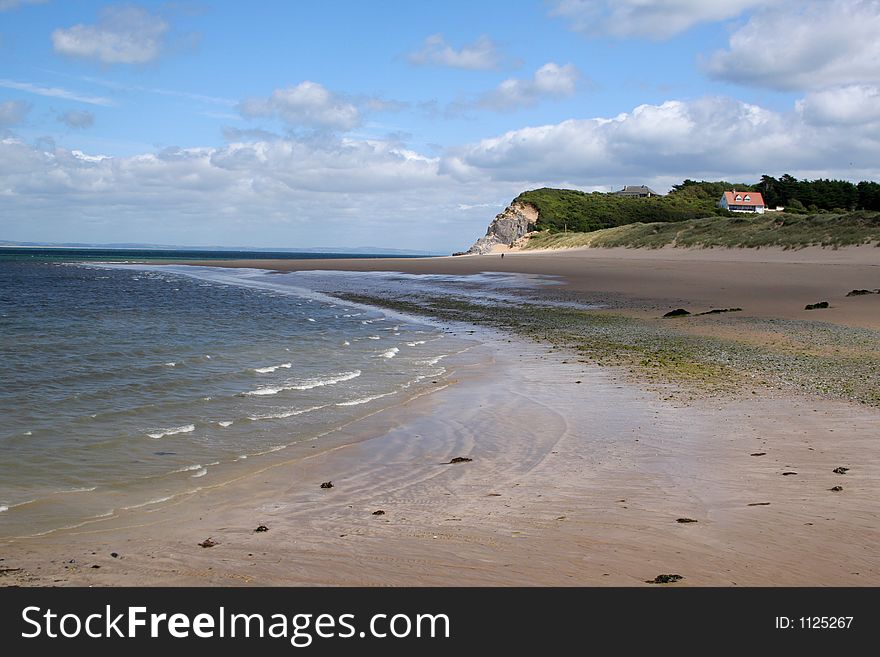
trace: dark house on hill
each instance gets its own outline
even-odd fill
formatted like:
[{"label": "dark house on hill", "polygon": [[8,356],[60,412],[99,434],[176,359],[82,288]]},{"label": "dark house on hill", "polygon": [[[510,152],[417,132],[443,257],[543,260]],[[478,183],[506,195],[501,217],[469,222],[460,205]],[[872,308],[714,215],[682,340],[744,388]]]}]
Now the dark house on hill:
[{"label": "dark house on hill", "polygon": [[617,196],[646,198],[660,196],[662,195],[644,185],[634,186],[629,185],[620,190],[612,193]]}]

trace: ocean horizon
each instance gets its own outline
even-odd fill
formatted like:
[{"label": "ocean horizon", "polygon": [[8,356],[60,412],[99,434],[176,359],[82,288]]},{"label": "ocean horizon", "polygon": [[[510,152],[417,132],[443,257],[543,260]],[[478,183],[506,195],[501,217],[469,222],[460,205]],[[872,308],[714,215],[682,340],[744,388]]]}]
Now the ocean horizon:
[{"label": "ocean horizon", "polygon": [[135,262],[161,260],[198,260],[273,259],[294,260],[368,258],[414,258],[435,257],[430,254],[418,254],[393,251],[385,252],[378,250],[374,252],[362,251],[332,251],[252,249],[217,249],[186,247],[141,247],[137,248],[104,246],[79,246],[17,245],[13,246],[3,245],[0,249],[0,260],[5,261],[20,259],[41,261],[46,260],[57,260],[74,262],[83,261]]}]

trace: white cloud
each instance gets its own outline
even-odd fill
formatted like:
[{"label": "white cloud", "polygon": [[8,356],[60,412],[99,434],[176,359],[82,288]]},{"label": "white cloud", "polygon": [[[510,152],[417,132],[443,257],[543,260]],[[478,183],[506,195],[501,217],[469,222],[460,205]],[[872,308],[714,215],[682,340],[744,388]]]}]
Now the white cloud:
[{"label": "white cloud", "polygon": [[433,65],[464,69],[483,70],[493,69],[499,66],[501,56],[495,43],[486,35],[481,36],[474,42],[463,46],[457,50],[447,44],[442,34],[435,34],[426,38],[423,47],[417,51],[408,54],[408,58],[411,63],[418,65]]},{"label": "white cloud", "polygon": [[[525,189],[548,186],[588,189],[643,183],[662,189],[685,178],[755,180],[762,174],[880,179],[880,122],[869,123],[821,114],[823,96],[811,95],[789,112],[779,112],[720,96],[642,105],[616,116],[579,119],[520,129],[449,150],[439,157],[426,156],[392,139],[358,139],[321,132],[297,139],[252,131],[227,131],[228,143],[222,147],[174,148],[128,157],[108,157],[100,153],[69,150],[47,142],[36,146],[9,136],[0,139],[0,201],[4,217],[16,217],[16,222],[0,220],[5,239],[51,239],[61,241],[134,241],[191,244],[245,244],[270,246],[383,245],[452,251],[461,249],[480,235],[496,210],[482,205],[512,198]],[[872,92],[850,91],[854,107],[867,107]]]},{"label": "white cloud", "polygon": [[276,116],[289,125],[340,130],[349,130],[360,124],[360,112],[355,105],[317,83],[309,81],[304,81],[295,86],[275,90],[268,98],[253,98],[242,101],[239,106],[240,113],[247,118],[268,117]]},{"label": "white cloud", "polygon": [[775,0],[556,0],[550,13],[568,20],[572,28],[593,36],[609,35],[620,38],[641,37],[657,40],[670,38],[700,23],[726,20],[738,16],[748,9],[774,4]]},{"label": "white cloud", "polygon": [[477,106],[502,111],[509,111],[524,107],[535,105],[539,100],[545,97],[554,98],[563,98],[574,94],[580,74],[573,64],[559,65],[553,62],[549,62],[538,69],[531,79],[522,79],[510,78],[502,82],[497,88],[485,95],[477,102]]},{"label": "white cloud", "polygon": [[809,93],[796,103],[796,109],[806,122],[818,125],[856,125],[880,121],[880,88],[858,84]]},{"label": "white cloud", "polygon": [[111,106],[115,104],[112,100],[102,97],[87,95],[61,88],[44,86],[36,83],[24,82],[6,79],[0,79],[0,87],[8,88],[48,97],[53,97],[96,105],[107,106]]},{"label": "white cloud", "polygon": [[[219,148],[175,148],[129,157],[109,157],[51,146],[35,147],[15,138],[0,139],[0,197],[5,216],[17,216],[15,224],[0,221],[6,239],[47,239],[67,241],[137,241],[190,244],[240,244],[285,246],[382,245],[449,251],[460,249],[485,228],[484,216],[456,212],[457,205],[485,202],[485,185],[458,182],[438,172],[439,158],[427,157],[391,141],[333,138],[235,142]],[[491,199],[513,197],[519,190],[507,184],[495,185]]]},{"label": "white cloud", "polygon": [[0,11],[5,11],[9,10],[14,9],[22,5],[35,4],[43,4],[48,0],[0,0]]},{"label": "white cloud", "polygon": [[31,108],[30,104],[20,100],[10,100],[0,104],[0,126],[9,126],[17,124],[23,121]]},{"label": "white cloud", "polygon": [[58,54],[94,60],[110,64],[142,64],[150,62],[158,58],[163,50],[165,36],[170,26],[160,17],[135,6],[126,7],[110,7],[104,10],[97,25],[78,24],[68,28],[59,28],[52,32],[53,47]]},{"label": "white cloud", "polygon": [[78,129],[84,129],[92,127],[94,123],[94,114],[88,111],[69,110],[58,117],[58,120],[71,128]]},{"label": "white cloud", "polygon": [[876,0],[823,0],[808,2],[789,2],[756,14],[742,27],[731,35],[728,48],[714,53],[703,62],[705,70],[714,77],[742,84],[782,90],[819,89],[835,86],[880,82],[880,3]]},{"label": "white cloud", "polygon": [[583,186],[665,178],[755,178],[763,173],[810,172],[821,175],[877,177],[880,172],[880,130],[865,125],[813,126],[797,112],[780,113],[725,97],[706,97],[691,101],[671,100],[658,105],[643,105],[612,118],[582,119],[516,130],[449,151],[439,169],[457,178],[503,181],[568,181]]}]

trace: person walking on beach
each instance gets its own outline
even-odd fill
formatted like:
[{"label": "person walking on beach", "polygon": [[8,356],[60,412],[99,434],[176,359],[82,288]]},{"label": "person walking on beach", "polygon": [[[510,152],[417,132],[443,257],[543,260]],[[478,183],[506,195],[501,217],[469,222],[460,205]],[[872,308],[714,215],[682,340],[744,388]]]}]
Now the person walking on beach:
[{"label": "person walking on beach", "polygon": [[504,253],[501,253],[501,259],[505,258],[504,257]]}]

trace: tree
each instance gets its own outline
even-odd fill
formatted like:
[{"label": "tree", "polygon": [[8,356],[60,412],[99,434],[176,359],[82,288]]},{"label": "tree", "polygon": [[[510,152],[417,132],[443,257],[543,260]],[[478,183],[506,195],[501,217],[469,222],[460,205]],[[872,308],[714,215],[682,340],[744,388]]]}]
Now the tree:
[{"label": "tree", "polygon": [[880,184],[868,181],[860,181],[857,186],[858,199],[857,204],[860,209],[871,210],[876,210],[880,211]]},{"label": "tree", "polygon": [[762,195],[767,206],[772,207],[783,204],[783,200],[780,191],[780,182],[775,178],[766,174],[761,176],[761,181],[756,185],[757,189]]}]

